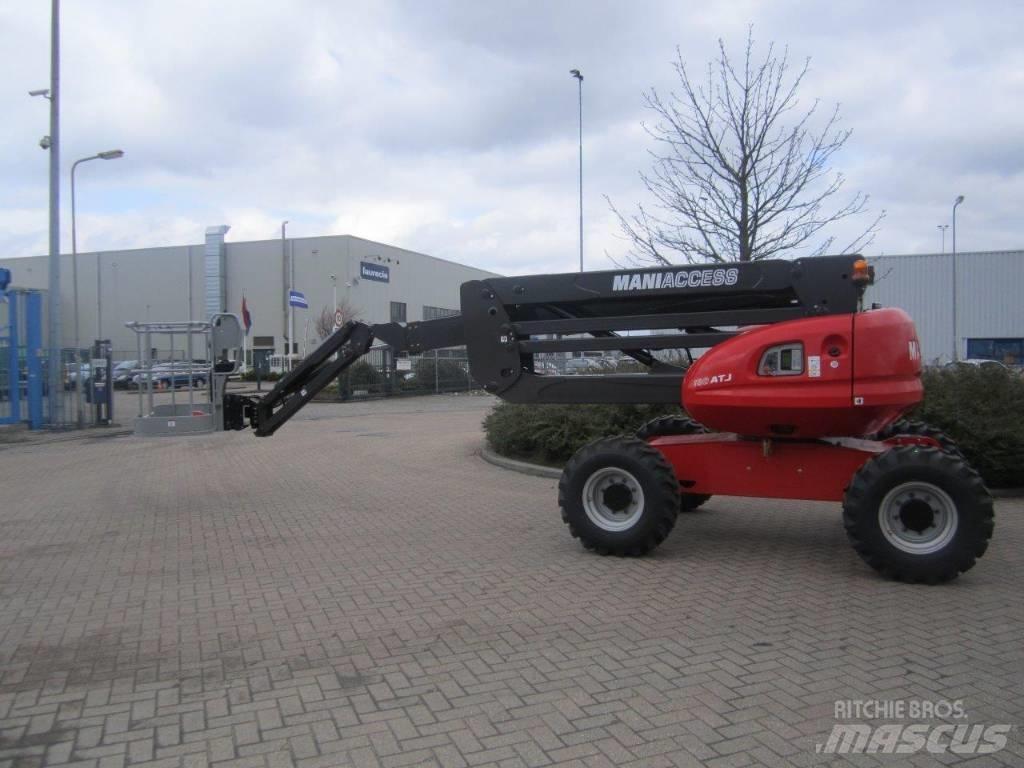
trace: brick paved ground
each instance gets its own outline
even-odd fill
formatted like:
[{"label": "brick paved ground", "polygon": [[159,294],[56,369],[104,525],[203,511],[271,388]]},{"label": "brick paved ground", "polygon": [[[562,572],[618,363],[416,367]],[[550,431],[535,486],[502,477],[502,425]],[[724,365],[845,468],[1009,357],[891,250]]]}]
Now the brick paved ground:
[{"label": "brick paved ground", "polygon": [[[1015,724],[1008,747],[977,765],[1021,765],[1024,612],[1021,501],[998,501],[996,539],[980,566],[954,584],[935,588],[888,583],[875,576],[847,546],[835,505],[719,499],[683,519],[656,555],[640,560],[605,558],[582,552],[557,519],[554,481],[509,473],[478,459],[485,398],[460,397],[312,408],[270,440],[239,433],[145,441],[131,437],[0,448],[0,766],[282,766],[813,765],[827,762],[813,750],[831,731],[835,699],[963,699],[970,722]],[[864,765],[932,765],[937,758],[924,754],[909,758],[860,757]]]}]

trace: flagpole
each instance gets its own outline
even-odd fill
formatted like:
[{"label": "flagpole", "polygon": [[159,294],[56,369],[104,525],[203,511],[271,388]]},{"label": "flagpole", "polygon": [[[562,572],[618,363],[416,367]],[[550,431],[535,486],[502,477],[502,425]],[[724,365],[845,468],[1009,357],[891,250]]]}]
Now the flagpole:
[{"label": "flagpole", "polygon": [[[244,329],[242,351],[242,369],[243,373],[247,373],[249,368],[248,363],[248,358],[246,354],[246,341],[249,335],[251,327],[250,322],[251,315],[249,315],[246,299],[246,293],[243,288],[242,299],[242,316],[241,318]],[[249,348],[251,349],[251,342]]]}]

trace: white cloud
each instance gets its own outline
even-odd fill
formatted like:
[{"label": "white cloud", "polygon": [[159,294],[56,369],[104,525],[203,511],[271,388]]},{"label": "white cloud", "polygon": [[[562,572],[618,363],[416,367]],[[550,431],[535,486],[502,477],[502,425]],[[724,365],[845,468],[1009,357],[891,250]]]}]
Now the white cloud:
[{"label": "white cloud", "polygon": [[[888,215],[872,253],[935,249],[955,195],[967,195],[957,217],[962,248],[1022,247],[1018,221],[1024,187],[1023,51],[1018,42],[1024,11],[1015,3],[988,3],[983,12],[963,3],[712,3],[701,6],[654,0],[640,4],[575,2],[490,4],[394,2],[342,4],[321,0],[288,3],[224,2],[131,3],[99,0],[63,5],[63,121],[64,241],[70,245],[67,176],[72,160],[115,146],[126,149],[122,161],[88,164],[79,177],[79,232],[83,250],[199,242],[206,224],[231,223],[231,240],[272,238],[285,218],[294,236],[347,232],[505,272],[572,271],[578,260],[576,84],[567,70],[584,70],[585,243],[588,268],[609,267],[606,255],[625,251],[602,195],[626,209],[643,195],[636,173],[647,165],[641,93],[652,85],[670,90],[675,45],[695,68],[714,54],[716,36],[738,44],[752,21],[757,39],[787,44],[794,59],[814,58],[805,98],[840,104],[854,135],[839,162],[851,190],[865,190]],[[48,80],[48,4],[0,1],[0,57],[5,75],[5,119],[0,125],[0,254],[29,255],[46,249],[47,157],[36,145],[47,128],[47,102],[24,95]]]}]

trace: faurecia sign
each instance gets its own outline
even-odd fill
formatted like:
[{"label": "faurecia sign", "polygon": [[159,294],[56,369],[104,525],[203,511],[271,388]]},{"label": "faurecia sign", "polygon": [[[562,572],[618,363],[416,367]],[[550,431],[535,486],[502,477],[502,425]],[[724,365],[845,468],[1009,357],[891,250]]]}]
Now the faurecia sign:
[{"label": "faurecia sign", "polygon": [[360,262],[360,276],[365,279],[383,282],[390,282],[389,267],[378,264],[364,262]]}]

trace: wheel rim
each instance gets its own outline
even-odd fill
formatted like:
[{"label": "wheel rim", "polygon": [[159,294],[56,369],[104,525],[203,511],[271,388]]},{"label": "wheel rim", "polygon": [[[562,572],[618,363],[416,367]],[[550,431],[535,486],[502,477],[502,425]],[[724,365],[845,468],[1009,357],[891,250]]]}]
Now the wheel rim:
[{"label": "wheel rim", "polygon": [[898,549],[907,553],[921,555],[934,553],[944,548],[955,535],[958,523],[957,508],[951,497],[941,488],[927,482],[908,482],[893,488],[884,498],[879,509],[879,521],[882,532],[888,542]]},{"label": "wheel rim", "polygon": [[619,467],[604,467],[594,472],[585,483],[582,493],[583,507],[590,521],[603,530],[614,532],[628,529],[634,525],[643,514],[644,504],[644,494],[641,485],[633,474]]}]

